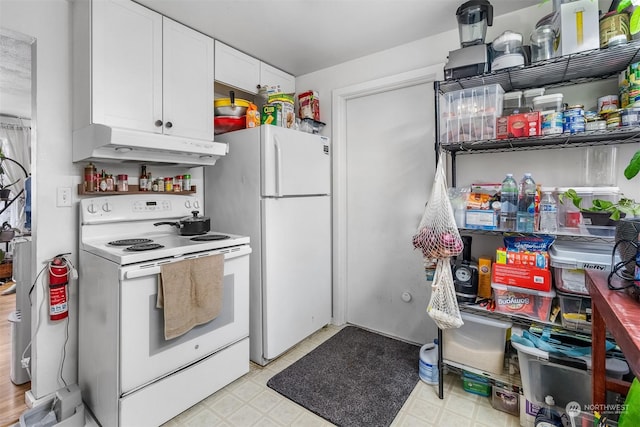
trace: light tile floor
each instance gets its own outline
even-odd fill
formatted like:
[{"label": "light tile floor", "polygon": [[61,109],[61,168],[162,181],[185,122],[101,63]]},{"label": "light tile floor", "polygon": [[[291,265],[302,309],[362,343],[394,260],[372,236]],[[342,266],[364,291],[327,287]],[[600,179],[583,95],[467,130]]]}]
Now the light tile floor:
[{"label": "light tile floor", "polygon": [[[254,426],[279,426],[322,427],[334,425],[267,387],[266,383],[273,376],[293,363],[340,330],[340,327],[330,325],[317,332],[265,367],[251,363],[250,372],[164,424],[164,427],[186,426],[190,427],[233,426],[243,427]],[[444,399],[440,400],[437,395],[437,387],[428,385],[419,381],[393,422],[391,426],[449,427],[519,427],[519,418],[492,408],[489,398],[464,392],[459,375],[450,374],[445,376]]]}]

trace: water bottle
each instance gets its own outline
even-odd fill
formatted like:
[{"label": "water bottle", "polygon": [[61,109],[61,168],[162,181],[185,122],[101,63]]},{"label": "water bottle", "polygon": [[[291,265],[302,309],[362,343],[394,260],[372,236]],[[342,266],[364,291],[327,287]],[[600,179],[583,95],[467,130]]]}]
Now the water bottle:
[{"label": "water bottle", "polygon": [[546,233],[556,233],[558,229],[558,213],[557,204],[551,192],[544,192],[540,204],[540,231]]},{"label": "water bottle", "polygon": [[535,217],[535,199],[537,188],[530,172],[525,174],[521,181],[519,186],[517,218],[516,230],[519,232],[532,233],[534,232]]},{"label": "water bottle", "polygon": [[502,181],[501,192],[500,225],[501,229],[515,232],[516,228],[517,206],[518,202],[518,185],[512,174],[507,174],[503,182]]}]

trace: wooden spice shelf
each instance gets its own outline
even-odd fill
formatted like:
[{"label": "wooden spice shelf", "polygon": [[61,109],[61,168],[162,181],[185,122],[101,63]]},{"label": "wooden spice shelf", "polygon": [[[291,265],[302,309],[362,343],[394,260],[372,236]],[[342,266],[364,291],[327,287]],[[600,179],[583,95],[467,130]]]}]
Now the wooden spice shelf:
[{"label": "wooden spice shelf", "polygon": [[175,195],[185,195],[194,194],[196,191],[196,186],[192,185],[190,190],[182,191],[178,192],[170,191],[140,191],[138,185],[129,185],[129,191],[103,191],[89,192],[85,191],[83,184],[78,184],[78,196],[107,196],[112,195],[135,194],[152,194]]}]

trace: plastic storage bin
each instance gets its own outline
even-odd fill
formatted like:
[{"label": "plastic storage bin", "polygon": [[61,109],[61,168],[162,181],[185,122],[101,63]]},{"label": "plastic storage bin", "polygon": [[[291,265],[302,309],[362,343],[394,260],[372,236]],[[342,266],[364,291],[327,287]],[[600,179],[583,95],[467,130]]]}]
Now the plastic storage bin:
[{"label": "plastic storage bin", "polygon": [[556,294],[553,289],[549,292],[545,292],[493,283],[491,285],[494,292],[496,307],[496,311],[512,315],[518,315],[527,317],[538,320],[545,321],[549,319],[553,299]]},{"label": "plastic storage bin", "polygon": [[[577,187],[556,187],[553,193],[558,201],[558,217],[560,226],[572,228],[577,227],[584,222],[578,209],[574,206],[572,201],[566,198],[560,203],[560,194],[570,189],[574,189],[578,195],[582,198],[581,206],[585,208],[591,207],[594,199],[608,200],[615,203],[621,198],[621,192],[619,187]],[[592,231],[594,235],[597,235],[613,237],[613,234],[603,234],[606,230],[595,228],[586,231]]]},{"label": "plastic storage bin", "polygon": [[588,244],[573,242],[555,242],[549,250],[550,264],[553,269],[555,284],[558,291],[580,295],[589,296],[589,291],[586,285],[585,274],[585,269],[607,271],[611,271],[611,257],[613,250],[613,245],[601,244]]},{"label": "plastic storage bin", "polygon": [[448,329],[443,331],[443,355],[445,359],[478,369],[489,373],[502,374],[504,370],[504,356],[507,332],[511,327],[512,323],[487,318],[467,313],[460,313],[465,324],[457,329]]},{"label": "plastic storage bin", "polygon": [[478,375],[465,371],[464,370],[462,375],[463,389],[469,393],[476,394],[482,396],[487,397],[491,395],[491,387],[490,383],[488,379]]},{"label": "plastic storage bin", "polygon": [[442,95],[440,123],[440,127],[443,133],[440,139],[443,144],[479,140],[494,139],[496,134],[496,118],[502,114],[504,97],[504,89],[498,84],[484,86],[450,92]]},{"label": "plastic storage bin", "polygon": [[517,416],[519,415],[519,393],[510,387],[496,383],[492,390],[492,398],[491,402],[493,408]]},{"label": "plastic storage bin", "polygon": [[534,111],[554,111],[559,112],[563,110],[563,94],[550,94],[548,95],[544,95],[533,98],[533,107]]},{"label": "plastic storage bin", "polygon": [[560,304],[561,312],[561,320],[563,327],[568,328],[584,327],[591,328],[591,298],[562,292],[558,291],[557,293]]},{"label": "plastic storage bin", "polygon": [[591,373],[587,370],[569,366],[569,361],[558,358],[550,357],[548,352],[535,348],[512,342],[513,347],[517,350],[523,393],[528,402],[544,407],[544,400],[547,395],[553,396],[557,406],[564,407],[571,401],[584,402],[591,402]]}]

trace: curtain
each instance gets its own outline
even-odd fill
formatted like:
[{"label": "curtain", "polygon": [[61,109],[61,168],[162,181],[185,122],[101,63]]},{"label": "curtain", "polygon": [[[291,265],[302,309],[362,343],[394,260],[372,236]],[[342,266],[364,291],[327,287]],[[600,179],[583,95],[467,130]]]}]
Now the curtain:
[{"label": "curtain", "polygon": [[[30,127],[22,125],[0,123],[0,148],[5,157],[11,158],[21,164],[30,175],[30,147],[31,131]],[[5,174],[0,176],[0,183],[5,186],[14,183],[10,186],[11,192],[10,199],[12,199],[24,189],[26,176],[21,167],[10,161],[5,160],[1,163]],[[25,228],[25,206],[26,194],[24,191],[10,208],[5,211],[0,217],[0,225],[6,221],[13,227],[22,230]],[[3,206],[1,201],[0,203],[0,210]]]}]

